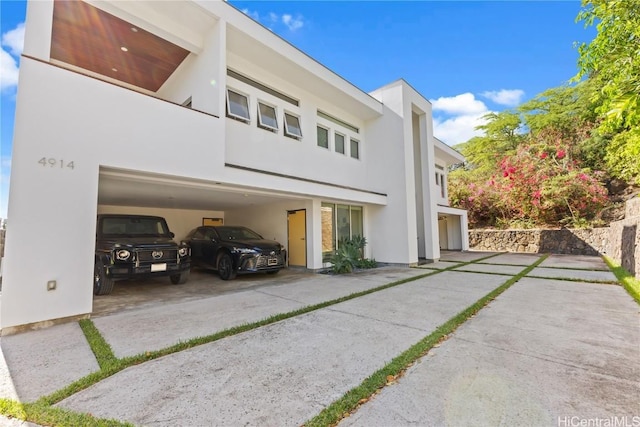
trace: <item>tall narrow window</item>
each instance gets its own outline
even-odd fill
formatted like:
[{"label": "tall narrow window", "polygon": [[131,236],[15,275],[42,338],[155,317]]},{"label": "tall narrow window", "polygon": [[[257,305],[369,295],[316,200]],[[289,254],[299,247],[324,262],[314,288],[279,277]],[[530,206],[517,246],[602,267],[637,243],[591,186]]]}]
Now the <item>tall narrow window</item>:
[{"label": "tall narrow window", "polygon": [[329,134],[328,129],[324,128],[320,126],[317,126],[317,145],[324,148],[328,148],[329,144],[328,138]]},{"label": "tall narrow window", "polygon": [[299,117],[293,115],[285,112],[284,116],[285,130],[285,135],[293,138],[300,139],[302,136]]},{"label": "tall narrow window", "polygon": [[336,248],[335,218],[335,204],[322,203],[321,208],[322,239],[322,246],[323,262],[329,262]]},{"label": "tall narrow window", "polygon": [[258,105],[258,125],[269,130],[278,131],[278,125],[276,115],[276,110],[273,106],[259,102]]},{"label": "tall narrow window", "polygon": [[227,116],[245,121],[250,121],[248,100],[247,96],[227,88]]},{"label": "tall narrow window", "polygon": [[335,151],[342,154],[345,154],[345,139],[344,135],[337,133],[334,134]]},{"label": "tall narrow window", "polygon": [[354,139],[350,139],[350,154],[352,158],[359,159],[359,141]]}]

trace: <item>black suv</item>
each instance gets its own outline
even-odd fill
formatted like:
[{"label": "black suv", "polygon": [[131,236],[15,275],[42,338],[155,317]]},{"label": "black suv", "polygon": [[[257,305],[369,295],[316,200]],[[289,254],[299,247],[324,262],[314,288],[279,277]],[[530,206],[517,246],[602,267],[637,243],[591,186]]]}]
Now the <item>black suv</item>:
[{"label": "black suv", "polygon": [[190,248],[183,244],[179,245],[173,240],[174,234],[170,232],[164,218],[152,216],[113,214],[98,215],[97,221],[94,278],[94,295],[105,295],[111,293],[115,281],[124,279],[169,276],[172,284],[182,284],[186,282],[190,273]]}]

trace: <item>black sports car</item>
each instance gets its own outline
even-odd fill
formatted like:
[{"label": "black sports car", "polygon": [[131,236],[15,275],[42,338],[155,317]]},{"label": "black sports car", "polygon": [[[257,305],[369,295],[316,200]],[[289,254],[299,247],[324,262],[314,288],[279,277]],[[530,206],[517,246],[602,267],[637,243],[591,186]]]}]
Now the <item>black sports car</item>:
[{"label": "black sports car", "polygon": [[195,265],[216,270],[222,280],[231,280],[239,273],[249,273],[264,272],[274,274],[285,266],[286,258],[286,252],[283,246],[276,241],[266,240],[260,235],[245,227],[233,226],[201,226],[189,233],[186,242],[191,246],[191,261]]}]

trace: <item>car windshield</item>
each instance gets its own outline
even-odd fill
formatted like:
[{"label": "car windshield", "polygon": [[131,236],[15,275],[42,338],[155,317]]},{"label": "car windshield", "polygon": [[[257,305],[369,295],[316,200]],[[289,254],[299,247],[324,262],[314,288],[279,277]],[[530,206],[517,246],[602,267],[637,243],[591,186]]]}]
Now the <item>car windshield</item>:
[{"label": "car windshield", "polygon": [[240,240],[263,239],[258,234],[249,229],[242,227],[218,227],[216,229],[222,240]]},{"label": "car windshield", "polygon": [[165,221],[160,218],[143,218],[121,217],[114,217],[112,218],[103,218],[101,226],[102,235],[127,236],[169,236],[169,231]]}]

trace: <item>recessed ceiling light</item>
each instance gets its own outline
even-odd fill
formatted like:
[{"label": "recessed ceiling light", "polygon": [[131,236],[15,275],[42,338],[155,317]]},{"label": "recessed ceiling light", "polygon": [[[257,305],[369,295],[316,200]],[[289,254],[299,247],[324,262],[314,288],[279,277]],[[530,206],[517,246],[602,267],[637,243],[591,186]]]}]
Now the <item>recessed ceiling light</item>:
[{"label": "recessed ceiling light", "polygon": [[138,32],[138,29],[135,27],[131,27],[131,31],[136,32]]},{"label": "recessed ceiling light", "polygon": [[129,51],[127,50],[129,49],[123,46],[120,48],[120,49],[125,52]]}]

